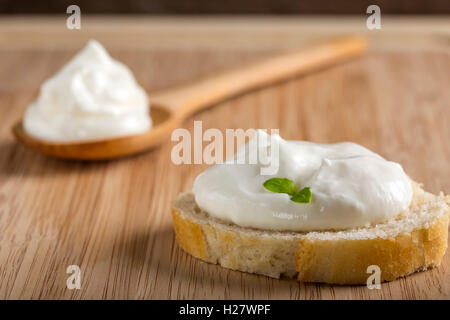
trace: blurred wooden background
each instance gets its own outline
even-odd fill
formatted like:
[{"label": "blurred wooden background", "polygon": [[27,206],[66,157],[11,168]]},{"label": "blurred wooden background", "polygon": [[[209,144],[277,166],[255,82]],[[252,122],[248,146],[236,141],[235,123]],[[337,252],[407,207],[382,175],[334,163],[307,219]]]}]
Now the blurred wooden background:
[{"label": "blurred wooden background", "polygon": [[355,14],[364,15],[368,6],[374,4],[379,5],[383,14],[450,14],[450,2],[446,0],[363,0],[318,0],[314,1],[304,0],[246,0],[222,1],[200,0],[153,0],[149,1],[135,0],[80,0],[76,1],[68,0],[46,0],[42,1],[24,0],[19,1],[13,0],[0,0],[0,13],[22,14],[27,13],[39,14],[58,13],[64,13],[67,7],[72,4],[77,4],[81,9],[83,13],[96,14],[134,14],[138,13],[143,14],[281,14],[285,15],[302,14],[326,14],[330,15],[343,14]]}]

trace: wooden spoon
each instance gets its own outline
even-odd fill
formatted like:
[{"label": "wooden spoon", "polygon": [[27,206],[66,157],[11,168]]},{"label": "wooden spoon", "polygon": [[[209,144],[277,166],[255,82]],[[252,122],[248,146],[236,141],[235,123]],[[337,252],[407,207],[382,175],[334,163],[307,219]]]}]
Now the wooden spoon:
[{"label": "wooden spoon", "polygon": [[122,137],[83,141],[67,142],[54,142],[41,140],[30,136],[25,132],[21,120],[13,126],[13,134],[23,145],[47,155],[62,158],[80,160],[96,160],[107,159],[125,156],[141,152],[157,146],[165,141],[174,129],[180,125],[184,119],[201,109],[248,90],[267,85],[299,74],[330,65],[361,54],[366,49],[366,41],[360,37],[347,37],[333,40],[296,51],[279,55],[249,66],[224,73],[182,86],[149,94],[151,105],[150,112],[153,123],[153,127],[150,131],[140,134]]}]

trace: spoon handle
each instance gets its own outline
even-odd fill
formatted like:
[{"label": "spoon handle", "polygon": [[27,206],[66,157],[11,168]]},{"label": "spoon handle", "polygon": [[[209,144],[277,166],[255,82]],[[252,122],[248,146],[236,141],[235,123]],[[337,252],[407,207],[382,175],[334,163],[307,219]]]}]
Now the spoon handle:
[{"label": "spoon handle", "polygon": [[366,48],[366,42],[364,38],[357,36],[353,36],[330,40],[327,42],[269,58],[258,63],[230,71],[175,88],[154,93],[150,95],[151,102],[158,105],[163,105],[172,110],[177,117],[186,117],[210,105],[252,89],[266,85],[342,61],[349,58],[357,56],[364,52]]}]

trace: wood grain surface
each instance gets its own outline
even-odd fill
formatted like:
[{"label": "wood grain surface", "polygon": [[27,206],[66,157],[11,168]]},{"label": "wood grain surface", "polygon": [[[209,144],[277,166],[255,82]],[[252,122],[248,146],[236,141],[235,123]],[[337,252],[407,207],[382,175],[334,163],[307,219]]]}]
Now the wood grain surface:
[{"label": "wood grain surface", "polygon": [[[168,141],[156,150],[120,160],[92,163],[55,160],[27,150],[15,142],[10,131],[13,123],[19,119],[25,107],[34,99],[43,80],[49,77],[73,55],[75,47],[47,46],[48,38],[58,32],[43,31],[39,43],[35,25],[28,29],[16,19],[0,37],[0,299],[11,299],[318,299],[450,299],[450,254],[446,254],[440,267],[384,284],[381,290],[370,290],[363,286],[338,286],[303,284],[287,279],[278,280],[228,270],[201,262],[184,253],[175,242],[170,215],[171,203],[179,192],[191,189],[193,180],[207,165],[173,165],[169,158],[174,143]],[[390,159],[399,162],[413,179],[423,182],[428,191],[450,193],[450,90],[450,68],[449,35],[444,33],[434,38],[436,46],[420,46],[428,41],[419,35],[401,50],[382,47],[373,49],[365,57],[245,94],[217,105],[190,118],[182,125],[192,131],[194,120],[203,120],[203,128],[279,128],[282,136],[288,139],[302,139],[318,142],[355,141]],[[293,39],[286,35],[285,47],[279,37],[284,29],[268,22],[265,30],[267,38],[279,43],[277,48],[246,44],[241,47],[233,39],[229,39],[232,50],[224,50],[224,44],[207,46],[203,43],[197,47],[155,46],[120,46],[117,38],[109,49],[113,56],[129,65],[144,88],[149,91],[181,83],[225,68],[237,66],[291,46]],[[80,291],[66,288],[66,267],[79,264],[82,274]],[[187,29],[194,40],[196,30],[188,30],[181,22],[170,30],[179,37]],[[79,42],[87,35],[81,31],[72,37]],[[34,38],[33,46],[26,41],[31,33]],[[20,36],[8,44],[11,33]],[[391,39],[396,36],[388,32],[385,37]],[[265,33],[258,29],[260,37]]]}]

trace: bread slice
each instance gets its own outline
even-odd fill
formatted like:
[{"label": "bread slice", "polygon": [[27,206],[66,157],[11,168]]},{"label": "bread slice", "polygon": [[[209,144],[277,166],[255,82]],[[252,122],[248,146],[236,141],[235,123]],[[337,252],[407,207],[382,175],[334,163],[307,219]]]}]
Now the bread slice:
[{"label": "bread slice", "polygon": [[336,231],[299,233],[301,232],[283,232],[245,228],[219,220],[210,216],[196,205],[194,195],[189,192],[180,194],[173,206],[172,215],[177,241],[185,251],[206,262],[217,263],[224,267],[245,272],[260,274],[275,278],[282,276],[296,277],[303,282],[320,282],[332,284],[366,284],[368,276],[367,269],[370,265],[379,265],[381,272],[381,281],[391,281],[399,277],[439,265],[446,251],[450,210],[450,197],[442,194],[436,196],[426,192],[418,184],[414,184],[414,194],[412,203],[408,212],[388,222],[367,227]]}]

